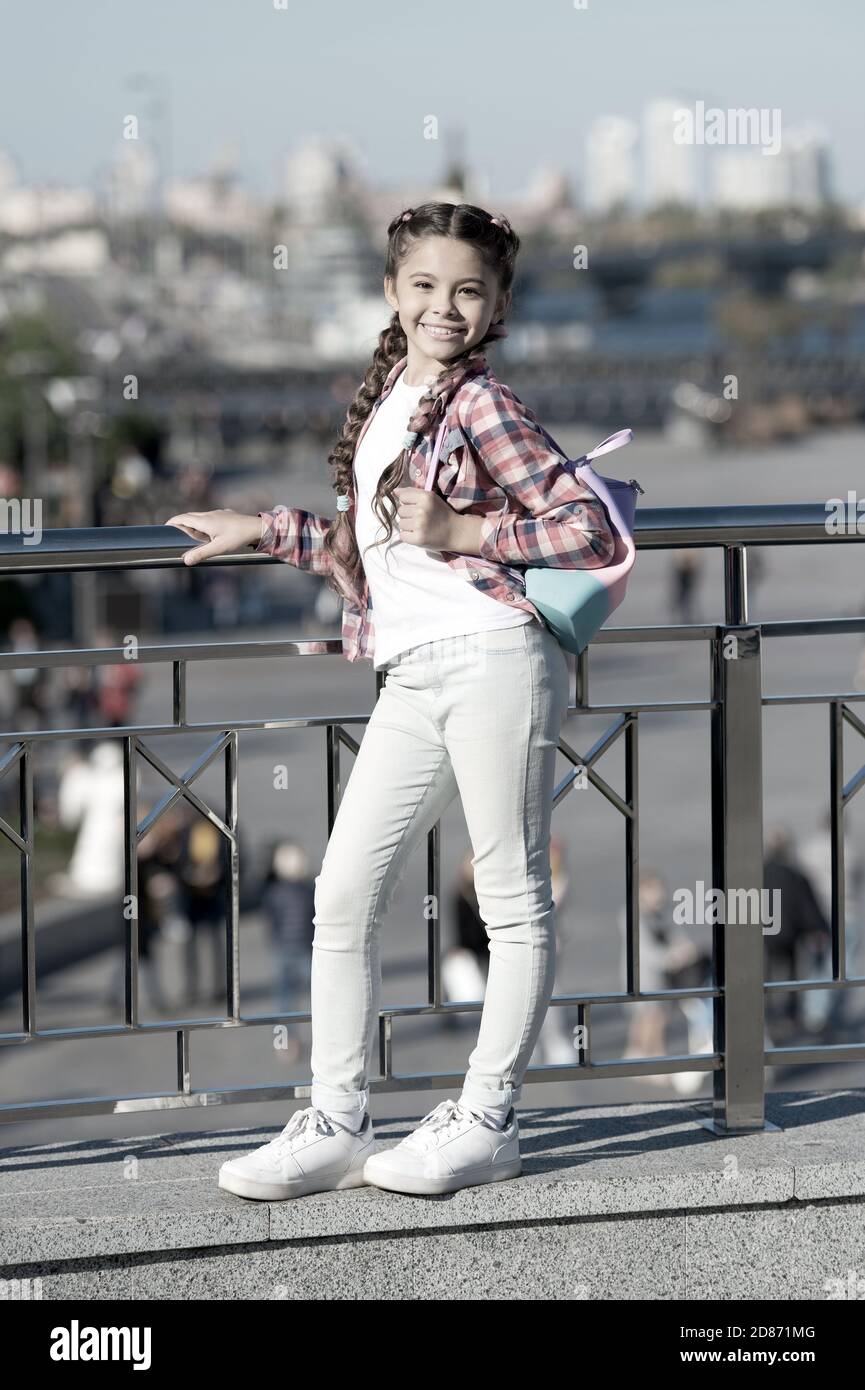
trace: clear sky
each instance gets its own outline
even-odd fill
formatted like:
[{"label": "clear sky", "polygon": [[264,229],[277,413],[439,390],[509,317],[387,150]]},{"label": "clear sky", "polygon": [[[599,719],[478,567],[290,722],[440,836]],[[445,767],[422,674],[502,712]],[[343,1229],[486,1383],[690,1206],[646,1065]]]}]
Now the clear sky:
[{"label": "clear sky", "polygon": [[520,189],[538,164],[562,165],[572,178],[582,172],[585,130],[595,114],[618,113],[636,118],[653,95],[719,106],[781,108],[784,127],[813,118],[829,130],[837,191],[846,199],[865,200],[865,79],[865,5],[862,0],[589,0],[585,10],[566,0],[289,0],[285,10],[263,0],[0,0],[0,147],[12,155],[24,180],[92,184],[97,170],[113,156],[124,115],[144,109],[127,80],[140,70],[165,76],[170,94],[173,173],[201,174],[221,147],[235,149],[243,178],[260,194],[279,192],[283,156],[306,135],[348,135],[360,153],[364,175],[381,186],[437,178],[443,164],[443,142],[423,139],[423,117],[437,115],[440,129],[463,127],[468,160],[490,178],[490,196],[508,196]]}]

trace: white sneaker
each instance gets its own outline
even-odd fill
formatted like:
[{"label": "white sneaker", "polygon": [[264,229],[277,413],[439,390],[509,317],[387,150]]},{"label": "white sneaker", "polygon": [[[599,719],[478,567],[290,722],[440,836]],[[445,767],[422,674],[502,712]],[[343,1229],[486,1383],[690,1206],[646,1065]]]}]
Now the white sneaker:
[{"label": "white sneaker", "polygon": [[321,1191],[338,1190],[364,1185],[363,1166],[376,1148],[371,1117],[368,1112],[359,1131],[355,1134],[335,1123],[322,1111],[311,1106],[294,1113],[278,1137],[245,1156],[228,1160],[219,1169],[218,1187],[244,1197],[263,1200],[279,1200]]},{"label": "white sneaker", "polygon": [[517,1118],[512,1107],[503,1130],[492,1127],[481,1110],[465,1102],[447,1099],[433,1109],[409,1136],[388,1149],[380,1149],[367,1159],[363,1170],[365,1182],[385,1189],[412,1194],[441,1194],[469,1186],[498,1181],[518,1176],[521,1171]]}]

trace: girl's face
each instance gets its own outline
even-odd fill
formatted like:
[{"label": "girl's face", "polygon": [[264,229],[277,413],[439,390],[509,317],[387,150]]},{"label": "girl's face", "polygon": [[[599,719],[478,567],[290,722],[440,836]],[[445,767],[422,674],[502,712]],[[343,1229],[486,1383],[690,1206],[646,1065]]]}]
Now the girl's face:
[{"label": "girl's face", "polygon": [[384,291],[388,303],[397,312],[407,340],[406,384],[420,385],[427,375],[438,376],[453,358],[482,339],[491,321],[498,319],[504,312],[511,295],[499,293],[497,277],[472,245],[451,237],[427,236],[418,241],[398,271],[395,283],[385,276]]}]

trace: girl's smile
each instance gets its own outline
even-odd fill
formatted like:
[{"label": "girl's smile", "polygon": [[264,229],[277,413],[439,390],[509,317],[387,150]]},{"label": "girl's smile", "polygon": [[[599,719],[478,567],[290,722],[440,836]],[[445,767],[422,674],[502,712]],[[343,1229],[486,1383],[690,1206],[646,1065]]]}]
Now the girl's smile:
[{"label": "girl's smile", "polygon": [[448,326],[429,324],[425,322],[421,325],[429,335],[436,339],[445,340],[464,335],[465,329],[458,326]]}]

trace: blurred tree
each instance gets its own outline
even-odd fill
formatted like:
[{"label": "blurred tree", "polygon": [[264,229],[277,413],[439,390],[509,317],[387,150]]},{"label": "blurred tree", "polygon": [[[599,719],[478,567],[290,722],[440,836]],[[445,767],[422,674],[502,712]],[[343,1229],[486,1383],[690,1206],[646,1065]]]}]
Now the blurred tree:
[{"label": "blurred tree", "polygon": [[[32,393],[42,377],[75,375],[80,368],[77,354],[71,341],[57,326],[42,315],[12,315],[0,328],[0,460],[22,469],[26,453],[26,419],[28,410],[32,409]],[[46,432],[45,445],[47,460],[64,456],[65,427],[45,401]],[[35,369],[31,372],[28,363]]]},{"label": "blurred tree", "polygon": [[763,349],[776,339],[783,338],[788,348],[794,347],[793,339],[809,324],[811,317],[806,307],[787,300],[765,299],[743,290],[730,295],[714,308],[713,315],[716,326],[733,345],[753,350]]}]

